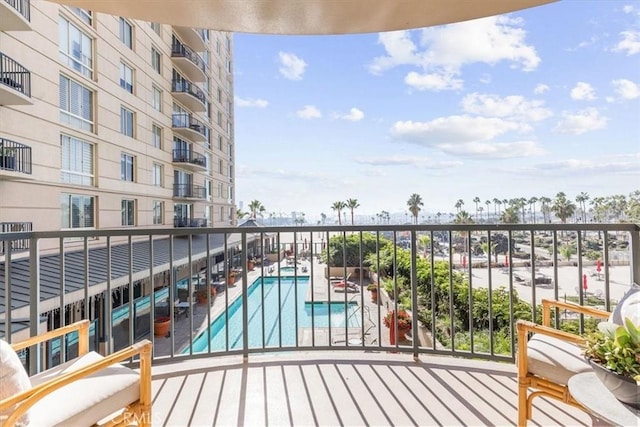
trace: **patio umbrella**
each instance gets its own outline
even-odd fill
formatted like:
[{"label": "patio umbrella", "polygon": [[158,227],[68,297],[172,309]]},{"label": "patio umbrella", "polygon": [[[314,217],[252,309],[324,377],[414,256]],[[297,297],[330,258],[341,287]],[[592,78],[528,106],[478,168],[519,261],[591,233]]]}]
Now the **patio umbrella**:
[{"label": "patio umbrella", "polygon": [[602,268],[602,264],[600,259],[598,259],[597,262],[596,266],[596,270],[599,274],[601,272]]},{"label": "patio umbrella", "polygon": [[583,289],[586,291],[588,287],[587,282],[587,274],[583,274]]},{"label": "patio umbrella", "polygon": [[505,259],[504,263],[505,267],[509,267],[509,259],[507,254],[505,254]]},{"label": "patio umbrella", "polygon": [[466,268],[467,260],[466,256],[467,255],[463,254],[462,261],[462,267],[465,268]]},{"label": "patio umbrella", "polygon": [[345,34],[400,30],[445,24],[502,14],[553,2],[552,0],[338,0],[158,0],[51,0],[58,3],[113,15],[187,27],[204,28],[226,31],[269,34]]}]

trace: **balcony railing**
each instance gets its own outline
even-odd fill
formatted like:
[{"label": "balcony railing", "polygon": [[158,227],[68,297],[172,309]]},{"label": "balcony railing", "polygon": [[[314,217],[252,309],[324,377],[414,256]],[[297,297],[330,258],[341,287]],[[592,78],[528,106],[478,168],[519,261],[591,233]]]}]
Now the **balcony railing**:
[{"label": "balcony railing", "polygon": [[[11,241],[0,240],[0,255],[4,255],[10,245],[12,252],[21,252],[29,250],[29,239],[19,239]],[[0,233],[5,233],[28,232],[32,231],[32,222],[0,222]]]},{"label": "balcony railing", "polygon": [[206,125],[202,122],[194,118],[191,114],[185,113],[175,113],[172,117],[172,127],[179,129],[189,129],[197,133],[203,137],[207,137],[208,133],[208,129]]},{"label": "balcony railing", "polygon": [[32,174],[32,151],[31,147],[4,138],[0,138],[0,170],[4,170],[28,174]]},{"label": "balcony railing", "polygon": [[175,80],[175,78],[172,82],[172,92],[180,92],[189,94],[197,99],[204,104],[206,103],[206,98],[204,92],[194,84],[188,81],[184,80]]},{"label": "balcony railing", "polygon": [[207,70],[207,66],[202,57],[188,47],[181,43],[181,42],[174,38],[172,45],[172,57],[183,57],[187,59],[197,66],[202,72],[206,74]]},{"label": "balcony railing", "polygon": [[185,198],[206,199],[206,189],[204,186],[200,186],[191,184],[174,184],[173,191],[173,197],[178,198]]},{"label": "balcony railing", "polygon": [[183,218],[175,217],[174,220],[174,227],[207,227],[207,222],[208,222],[206,218]]},{"label": "balcony railing", "polygon": [[30,21],[30,0],[2,0],[13,8],[28,21]]},{"label": "balcony railing", "polygon": [[3,53],[0,53],[0,84],[8,87],[19,92],[28,97],[30,97],[31,82],[30,77],[30,72],[21,65]]},{"label": "balcony railing", "polygon": [[206,157],[189,149],[173,149],[173,162],[180,163],[187,163],[199,166],[205,168],[206,166]]},{"label": "balcony railing", "polygon": [[[93,346],[107,353],[144,337],[153,338],[155,359],[180,359],[200,356],[310,350],[365,350],[444,355],[513,362],[516,345],[513,325],[517,318],[539,321],[537,307],[543,297],[561,299],[611,310],[633,281],[640,281],[640,227],[634,224],[500,225],[443,225],[196,228],[14,232],[0,234],[0,242],[29,240],[29,257],[11,256],[15,249],[6,244],[4,261],[0,260],[0,332],[8,331],[13,318],[29,318],[32,330],[38,329],[44,317],[51,324],[66,323],[61,306],[82,307],[78,315],[95,321],[96,334]],[[411,339],[401,340],[401,328],[382,320],[404,308],[408,313]],[[571,312],[556,312],[554,321],[582,331],[590,325]],[[185,301],[202,292],[203,299],[192,312],[193,321],[181,321],[179,301]],[[153,318],[164,314],[172,319],[169,336],[153,337]],[[377,303],[370,302],[376,290]]]}]

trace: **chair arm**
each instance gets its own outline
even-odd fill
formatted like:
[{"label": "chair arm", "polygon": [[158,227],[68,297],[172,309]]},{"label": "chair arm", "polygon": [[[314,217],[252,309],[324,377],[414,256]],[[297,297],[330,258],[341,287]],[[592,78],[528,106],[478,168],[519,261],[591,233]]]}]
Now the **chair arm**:
[{"label": "chair arm", "polygon": [[11,426],[31,408],[36,402],[55,391],[81,378],[89,376],[114,364],[130,358],[138,354],[140,355],[141,394],[144,392],[150,393],[151,381],[151,359],[152,343],[148,340],[143,340],[126,348],[105,357],[101,360],[88,366],[67,373],[38,385],[29,390],[20,393],[0,401],[0,411],[5,410],[19,403],[20,404],[6,421],[6,426]]},{"label": "chair arm", "polygon": [[525,320],[518,320],[516,324],[519,340],[523,338],[526,342],[526,333],[529,332],[542,334],[580,345],[586,341],[583,337],[547,326],[541,325]]},{"label": "chair arm", "polygon": [[[11,345],[15,352],[37,344],[77,331],[79,331],[79,342],[86,338],[88,344],[88,334],[90,321],[85,319],[57,329],[32,337],[20,342]],[[88,351],[85,351],[79,353],[82,355]]]},{"label": "chair arm", "polygon": [[560,309],[565,309],[597,318],[606,319],[610,316],[609,312],[588,306],[584,306],[569,302],[556,300],[542,299],[543,321],[543,325],[548,326],[550,325],[550,311],[552,307],[556,307]]}]

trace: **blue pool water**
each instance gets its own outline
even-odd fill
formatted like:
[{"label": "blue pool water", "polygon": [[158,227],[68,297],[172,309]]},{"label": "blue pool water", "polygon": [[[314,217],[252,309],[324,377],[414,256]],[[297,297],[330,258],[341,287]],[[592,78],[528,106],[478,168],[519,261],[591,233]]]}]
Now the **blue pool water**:
[{"label": "blue pool water", "polygon": [[[256,279],[247,290],[248,308],[248,339],[250,348],[281,346],[292,346],[296,344],[296,312],[298,327],[312,327],[312,303],[305,303],[309,281],[308,277],[298,277],[297,281],[292,277],[277,277],[266,277]],[[227,330],[229,339],[228,349],[242,349],[243,332],[242,327],[242,298],[238,298],[228,308],[228,328],[224,312],[212,322],[209,334],[205,331],[193,341],[193,352],[207,351],[209,340],[213,351],[226,349]],[[357,307],[357,303],[332,302],[331,304],[323,303],[313,303],[314,327],[328,327],[330,322],[332,327],[344,327],[347,321],[349,327],[360,327],[359,315],[352,315]],[[278,307],[280,307],[280,318],[278,314]],[[189,352],[188,347],[184,352]]]}]

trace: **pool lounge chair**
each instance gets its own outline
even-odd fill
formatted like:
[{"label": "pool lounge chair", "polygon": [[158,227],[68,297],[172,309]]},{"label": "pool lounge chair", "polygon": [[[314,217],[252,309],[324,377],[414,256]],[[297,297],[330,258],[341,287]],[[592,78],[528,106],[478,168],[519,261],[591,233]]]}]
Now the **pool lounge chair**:
[{"label": "pool lounge chair", "polygon": [[347,281],[343,281],[332,283],[332,285],[334,292],[337,292],[342,293],[346,291],[348,293],[356,293],[360,292],[360,288],[358,284],[354,282]]}]

